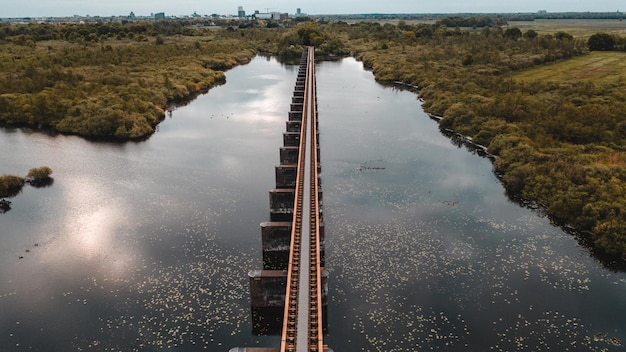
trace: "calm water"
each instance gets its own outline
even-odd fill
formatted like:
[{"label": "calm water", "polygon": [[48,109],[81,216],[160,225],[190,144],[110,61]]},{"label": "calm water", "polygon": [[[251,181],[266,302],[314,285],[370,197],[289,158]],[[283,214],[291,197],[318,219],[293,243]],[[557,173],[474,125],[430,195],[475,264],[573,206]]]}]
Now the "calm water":
[{"label": "calm water", "polygon": [[[147,142],[122,144],[92,143],[76,137],[52,136],[20,130],[0,130],[0,173],[26,174],[31,167],[47,165],[54,169],[54,185],[40,189],[29,187],[12,200],[12,210],[0,216],[0,351],[153,351],[161,348],[173,351],[227,351],[234,346],[278,346],[278,337],[252,337],[248,301],[247,270],[261,268],[260,223],[269,219],[269,197],[295,79],[296,69],[262,57],[227,73],[227,84],[174,111]],[[626,274],[607,271],[577,245],[575,240],[536,214],[509,202],[493,173],[489,161],[451,143],[422,111],[415,94],[378,85],[357,61],[350,59],[319,65],[317,77],[328,269],[330,273],[329,334],[324,341],[336,351],[622,351],[626,345]]]}]

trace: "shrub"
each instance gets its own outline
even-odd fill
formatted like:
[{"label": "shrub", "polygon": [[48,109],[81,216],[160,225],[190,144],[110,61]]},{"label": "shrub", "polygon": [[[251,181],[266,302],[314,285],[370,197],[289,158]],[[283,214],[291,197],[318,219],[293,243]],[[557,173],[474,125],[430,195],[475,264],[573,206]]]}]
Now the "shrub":
[{"label": "shrub", "polygon": [[594,51],[610,51],[614,49],[615,45],[615,39],[612,35],[605,33],[596,33],[589,37],[587,44],[588,44],[589,50]]},{"label": "shrub", "polygon": [[48,178],[52,173],[53,172],[51,168],[47,166],[43,166],[38,168],[33,168],[29,170],[27,177],[35,180],[39,180]]},{"label": "shrub", "polygon": [[18,176],[5,174],[0,176],[0,197],[11,197],[17,195],[21,190],[25,182],[22,178]]}]

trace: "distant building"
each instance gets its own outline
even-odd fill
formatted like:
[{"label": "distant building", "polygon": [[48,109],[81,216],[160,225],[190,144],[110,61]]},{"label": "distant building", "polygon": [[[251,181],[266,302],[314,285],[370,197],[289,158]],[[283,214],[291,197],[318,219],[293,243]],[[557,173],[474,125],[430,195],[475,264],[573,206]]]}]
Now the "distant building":
[{"label": "distant building", "polygon": [[270,13],[258,13],[257,15],[256,13],[256,18],[259,19],[264,20],[268,20],[272,19],[272,14]]},{"label": "distant building", "polygon": [[258,20],[274,20],[278,21],[285,20],[289,18],[289,14],[287,13],[275,12],[270,12],[262,13],[258,10],[255,10],[253,17]]},{"label": "distant building", "polygon": [[165,19],[165,15],[164,12],[159,12],[161,13],[155,13],[154,15],[154,19],[157,20],[161,19]]},{"label": "distant building", "polygon": [[255,13],[254,17],[257,19],[264,20],[268,20],[272,19],[272,14],[270,13],[261,13],[257,10]]},{"label": "distant building", "polygon": [[246,16],[245,12],[242,6],[239,6],[238,9],[238,17],[241,18],[245,18]]}]

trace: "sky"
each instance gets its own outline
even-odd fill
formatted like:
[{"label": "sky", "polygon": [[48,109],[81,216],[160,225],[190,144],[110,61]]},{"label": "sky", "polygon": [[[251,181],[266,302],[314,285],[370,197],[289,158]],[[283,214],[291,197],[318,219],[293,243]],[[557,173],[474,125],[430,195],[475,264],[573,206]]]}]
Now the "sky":
[{"label": "sky", "polygon": [[292,14],[296,12],[296,8],[301,8],[303,13],[312,14],[396,13],[497,13],[536,12],[540,10],[551,12],[612,12],[626,10],[626,3],[621,3],[624,8],[620,8],[617,0],[533,0],[513,1],[491,0],[431,0],[427,1],[410,0],[207,0],[34,0],[0,0],[0,18],[23,17],[54,17],[78,15],[85,15],[106,17],[110,16],[127,15],[132,11],[139,16],[149,15],[153,13],[164,12],[166,16],[190,15],[195,12],[201,15],[209,14],[237,14],[237,7],[242,5],[246,13],[253,13],[255,9],[264,12],[286,12]]}]

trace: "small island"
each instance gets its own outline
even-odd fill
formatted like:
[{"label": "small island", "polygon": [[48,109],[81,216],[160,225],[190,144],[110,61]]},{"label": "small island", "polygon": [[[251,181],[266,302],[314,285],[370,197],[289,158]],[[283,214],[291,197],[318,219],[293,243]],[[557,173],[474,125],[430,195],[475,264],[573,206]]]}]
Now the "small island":
[{"label": "small island", "polygon": [[47,166],[44,166],[30,169],[26,177],[24,178],[14,175],[8,174],[0,175],[0,214],[5,213],[11,209],[11,202],[6,198],[11,198],[16,196],[22,191],[23,187],[27,183],[37,188],[49,186],[53,183],[53,179],[50,176],[53,172],[51,168]]}]

